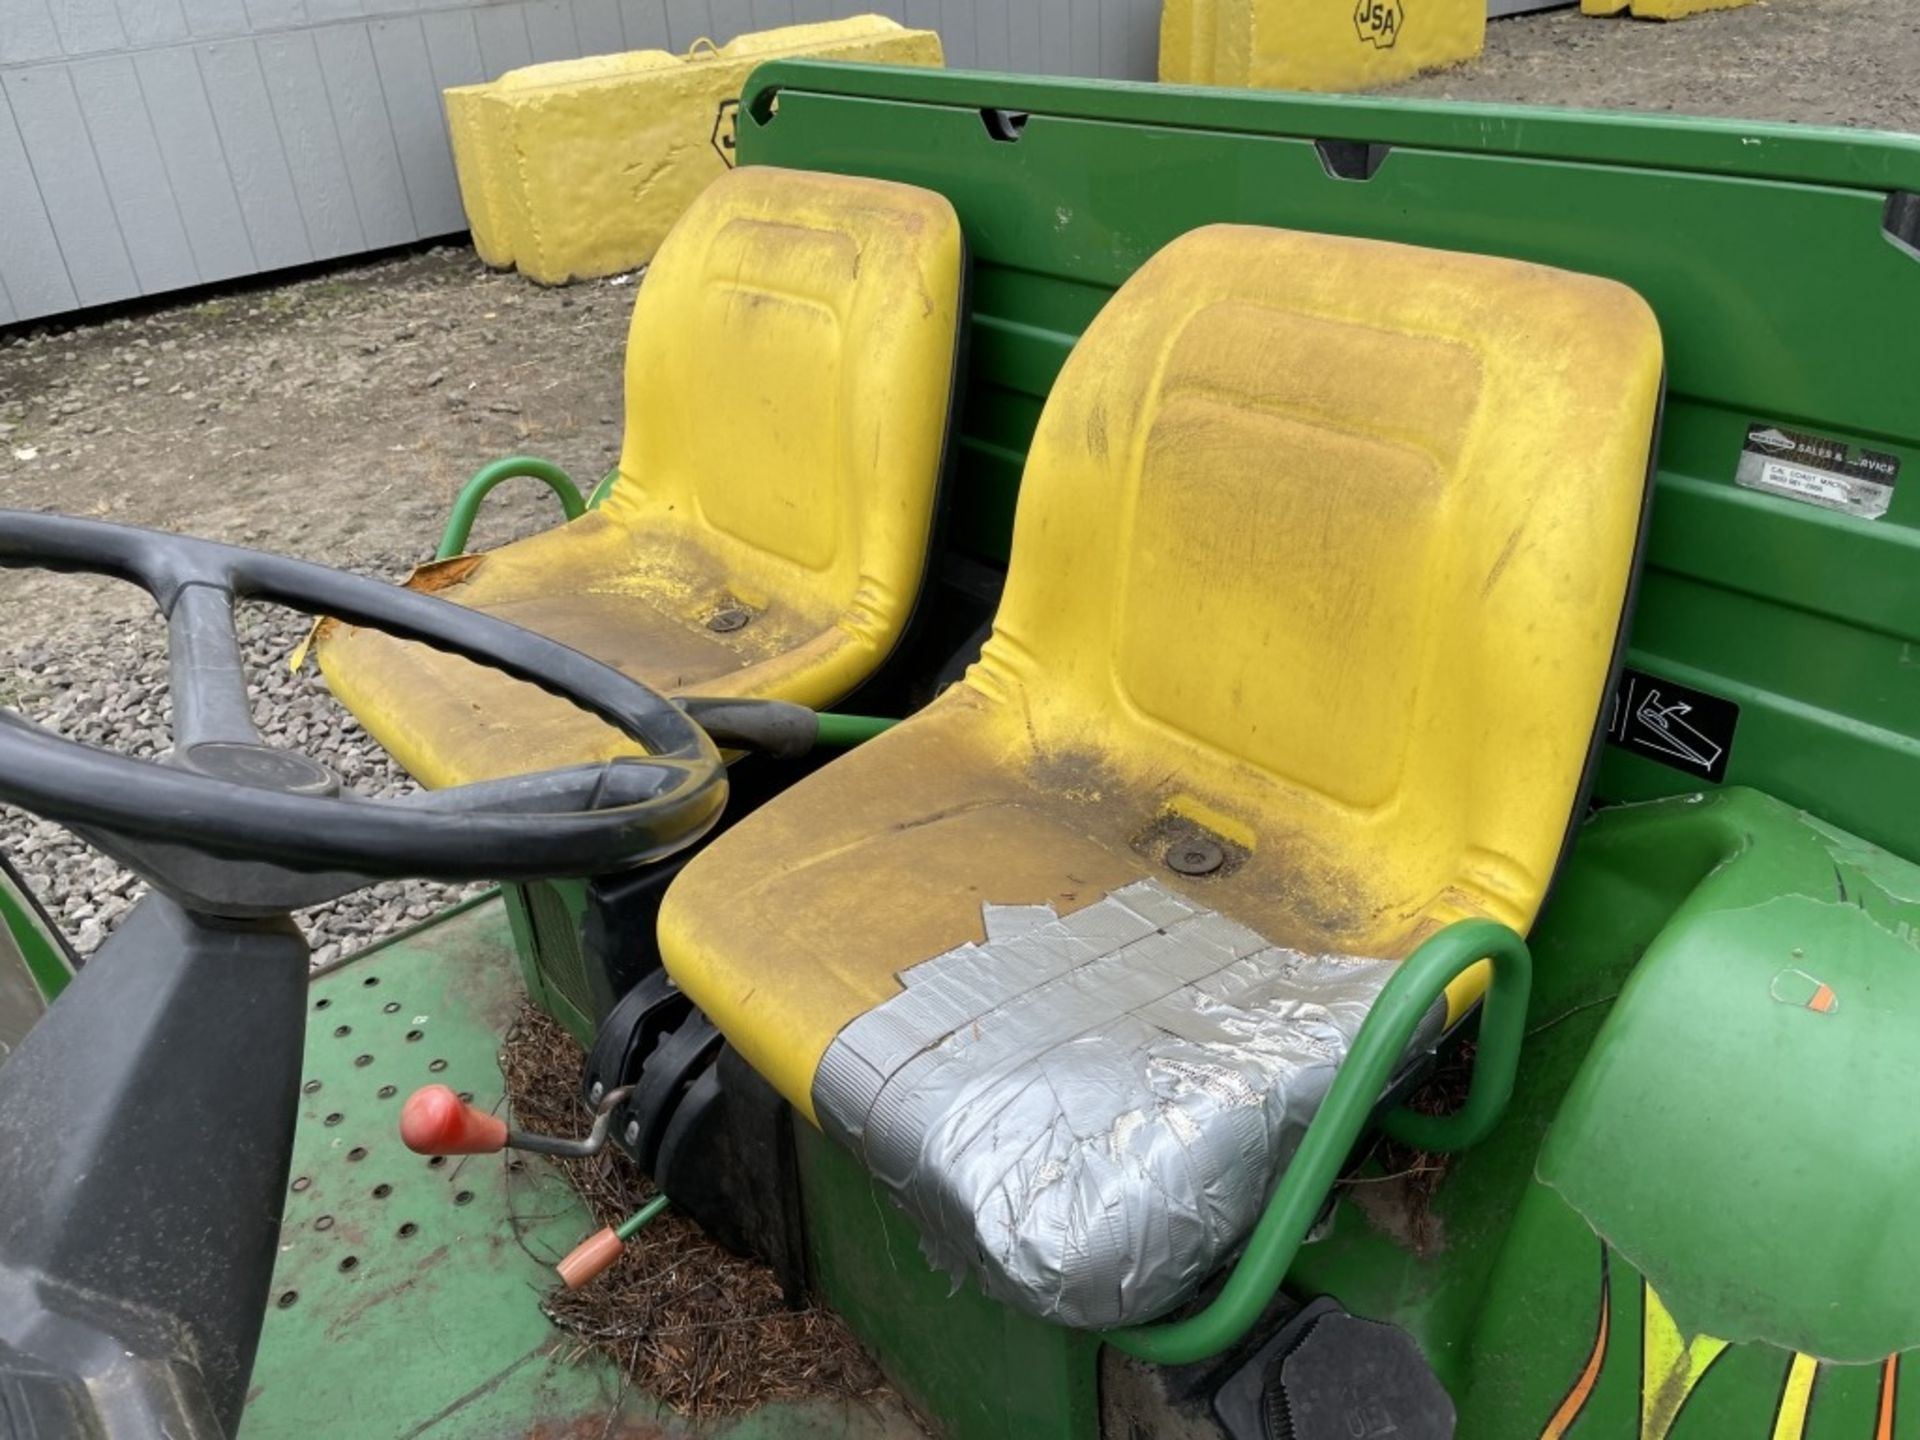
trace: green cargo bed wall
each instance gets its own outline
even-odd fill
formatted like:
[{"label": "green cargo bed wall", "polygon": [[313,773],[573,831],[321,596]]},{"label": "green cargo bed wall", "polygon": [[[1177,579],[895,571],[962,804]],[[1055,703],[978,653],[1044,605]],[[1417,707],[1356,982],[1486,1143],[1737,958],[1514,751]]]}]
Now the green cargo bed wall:
[{"label": "green cargo bed wall", "polygon": [[[1197,225],[1226,219],[1507,255],[1618,278],[1640,290],[1661,316],[1671,389],[1627,682],[1616,702],[1598,788],[1609,799],[1653,798],[1722,780],[1761,787],[1909,856],[1920,854],[1920,244],[1920,138],[1535,110],[1280,96],[779,63],[755,74],[740,124],[742,160],[896,178],[944,191],[958,206],[976,262],[972,353],[952,535],[978,555],[1004,556],[1020,469],[1041,404],[1072,343],[1117,284],[1167,240]],[[1781,491],[1807,472],[1857,470],[1863,497],[1899,466],[1885,515],[1867,519],[1735,483],[1743,459]]]}]

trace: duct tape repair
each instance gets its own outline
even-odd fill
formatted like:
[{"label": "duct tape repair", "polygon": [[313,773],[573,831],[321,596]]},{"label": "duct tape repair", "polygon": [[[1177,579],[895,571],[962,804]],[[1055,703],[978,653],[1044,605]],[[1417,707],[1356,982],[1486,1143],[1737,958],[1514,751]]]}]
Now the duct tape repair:
[{"label": "duct tape repair", "polygon": [[[1146,879],[1062,918],[1048,906],[983,906],[985,943],[968,943],[902,973],[903,992],[848,1024],[829,1047],[817,1071],[812,1095],[823,1130],[851,1148],[918,1223],[927,1259],[957,1280],[972,1269],[990,1295],[1024,1312],[1079,1328],[1102,1328],[1150,1320],[1182,1301],[1244,1242],[1396,963],[1275,947],[1246,927]],[[1415,1041],[1424,1050],[1439,1036],[1444,1011],[1436,1007]]]}]

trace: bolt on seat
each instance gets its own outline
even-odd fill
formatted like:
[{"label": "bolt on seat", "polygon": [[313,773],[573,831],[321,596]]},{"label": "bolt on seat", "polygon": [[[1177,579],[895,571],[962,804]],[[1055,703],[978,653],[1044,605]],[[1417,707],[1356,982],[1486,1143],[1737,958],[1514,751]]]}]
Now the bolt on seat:
[{"label": "bolt on seat", "polygon": [[[1175,239],[1122,286],[1076,346],[1048,398],[1027,458],[1004,597],[980,661],[930,707],[753,813],[689,864],[667,895],[658,932],[668,970],[736,1047],[805,1117],[852,1147],[918,1222],[930,1257],[1020,1309],[1075,1325],[1133,1324],[1183,1300],[1244,1238],[1392,966],[1450,921],[1486,916],[1526,932],[1578,813],[1625,621],[1662,387],[1661,336],[1646,303],[1617,283],[1501,259],[1250,227],[1214,226]],[[1463,1016],[1484,984],[1484,966],[1458,981],[1431,1014],[1431,1033]]]},{"label": "bolt on seat", "polygon": [[[871,676],[899,642],[922,587],[954,394],[966,256],[956,215],[943,196],[894,182],[759,167],[731,171],[702,193],[663,244],[637,296],[627,350],[624,445],[618,476],[603,507],[571,523],[496,550],[425,566],[408,583],[548,635],[664,690],[831,706]],[[535,688],[426,647],[333,623],[316,640],[320,667],[336,694],[417,779],[437,788],[633,752],[631,744],[596,718]]]}]

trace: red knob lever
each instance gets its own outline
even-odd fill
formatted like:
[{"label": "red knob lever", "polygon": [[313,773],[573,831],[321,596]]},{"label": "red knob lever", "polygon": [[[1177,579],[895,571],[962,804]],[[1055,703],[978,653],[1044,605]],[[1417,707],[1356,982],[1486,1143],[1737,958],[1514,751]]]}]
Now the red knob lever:
[{"label": "red knob lever", "polygon": [[400,1119],[401,1140],[410,1150],[423,1155],[455,1155],[493,1153],[506,1148],[509,1126],[502,1120],[461,1101],[451,1088],[441,1083],[422,1087],[406,1100]]}]

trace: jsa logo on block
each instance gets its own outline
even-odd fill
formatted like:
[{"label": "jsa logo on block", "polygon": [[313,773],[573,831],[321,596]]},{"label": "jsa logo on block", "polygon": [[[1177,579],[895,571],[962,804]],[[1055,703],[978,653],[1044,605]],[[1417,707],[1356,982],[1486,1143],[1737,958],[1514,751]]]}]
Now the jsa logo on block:
[{"label": "jsa logo on block", "polygon": [[1354,14],[1355,25],[1360,39],[1382,49],[1393,47],[1404,24],[1404,12],[1402,0],[1358,0]]}]

